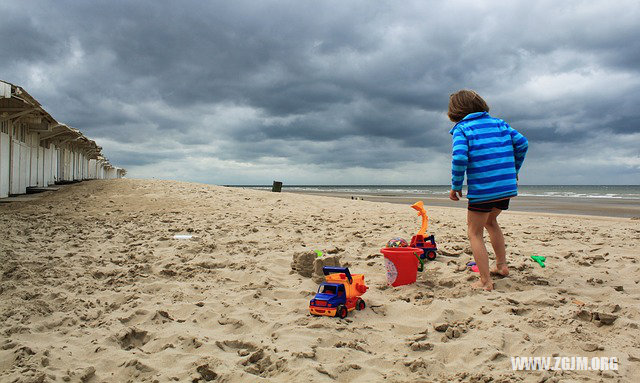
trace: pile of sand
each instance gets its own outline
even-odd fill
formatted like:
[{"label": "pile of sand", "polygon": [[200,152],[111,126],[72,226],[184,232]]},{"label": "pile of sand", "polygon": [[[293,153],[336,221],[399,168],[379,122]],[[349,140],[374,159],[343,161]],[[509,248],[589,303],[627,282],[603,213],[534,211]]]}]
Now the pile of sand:
[{"label": "pile of sand", "polygon": [[339,255],[324,255],[321,251],[320,255],[314,251],[310,252],[308,251],[294,252],[291,267],[292,271],[295,272],[304,277],[311,278],[314,282],[319,283],[324,281],[325,277],[323,273],[323,266],[341,266]]}]

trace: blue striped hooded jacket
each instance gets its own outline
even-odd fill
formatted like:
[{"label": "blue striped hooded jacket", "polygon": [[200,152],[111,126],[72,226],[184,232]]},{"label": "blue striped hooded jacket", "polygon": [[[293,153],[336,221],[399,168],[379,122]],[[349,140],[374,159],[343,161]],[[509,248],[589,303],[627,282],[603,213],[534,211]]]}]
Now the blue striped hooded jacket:
[{"label": "blue striped hooded jacket", "polygon": [[461,190],[466,172],[468,188],[467,197],[470,203],[484,202],[516,196],[517,192],[516,176],[521,167],[528,149],[528,142],[526,138],[501,119],[493,118],[486,112],[470,113],[454,126],[450,131],[453,136],[452,177],[452,190]]}]

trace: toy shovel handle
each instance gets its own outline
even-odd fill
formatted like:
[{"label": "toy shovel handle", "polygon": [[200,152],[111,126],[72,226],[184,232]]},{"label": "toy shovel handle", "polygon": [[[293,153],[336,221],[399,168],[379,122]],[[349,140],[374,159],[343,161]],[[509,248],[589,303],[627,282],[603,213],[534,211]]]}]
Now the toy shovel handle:
[{"label": "toy shovel handle", "polygon": [[422,259],[420,257],[418,252],[414,252],[413,254],[415,255],[418,260],[420,265],[418,268],[418,271],[421,272],[423,271],[424,267],[424,263]]},{"label": "toy shovel handle", "polygon": [[420,229],[418,233],[416,234],[419,235],[424,236],[428,227],[428,217],[424,208],[424,206],[423,201],[419,201],[417,202],[411,206],[412,208],[418,211],[418,216],[422,216],[422,224]]}]

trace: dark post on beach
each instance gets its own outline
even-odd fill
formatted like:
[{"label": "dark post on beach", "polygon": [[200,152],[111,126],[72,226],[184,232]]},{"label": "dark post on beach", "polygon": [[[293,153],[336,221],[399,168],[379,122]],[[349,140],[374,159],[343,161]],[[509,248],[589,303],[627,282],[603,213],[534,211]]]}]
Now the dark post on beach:
[{"label": "dark post on beach", "polygon": [[279,181],[273,181],[272,192],[281,192],[282,186],[283,183]]}]

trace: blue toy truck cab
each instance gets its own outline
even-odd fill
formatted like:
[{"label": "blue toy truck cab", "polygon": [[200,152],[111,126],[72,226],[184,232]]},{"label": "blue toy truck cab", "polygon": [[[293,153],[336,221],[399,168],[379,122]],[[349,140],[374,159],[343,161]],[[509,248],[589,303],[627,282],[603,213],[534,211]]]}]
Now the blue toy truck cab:
[{"label": "blue toy truck cab", "polygon": [[319,286],[318,293],[315,298],[316,299],[326,300],[328,304],[328,307],[336,307],[341,304],[346,304],[346,294],[345,290],[344,285],[340,284],[330,283],[323,283]]},{"label": "blue toy truck cab", "polygon": [[314,314],[327,315],[335,316],[337,313],[337,308],[346,304],[346,292],[343,284],[329,283],[320,283],[317,293],[310,303],[310,306],[313,307]]}]

